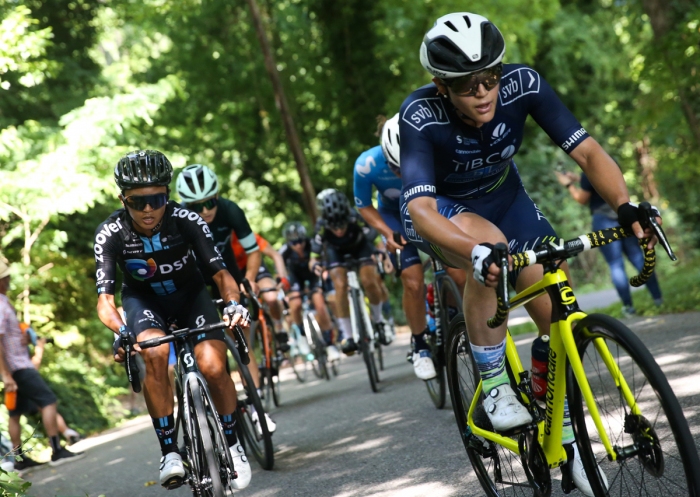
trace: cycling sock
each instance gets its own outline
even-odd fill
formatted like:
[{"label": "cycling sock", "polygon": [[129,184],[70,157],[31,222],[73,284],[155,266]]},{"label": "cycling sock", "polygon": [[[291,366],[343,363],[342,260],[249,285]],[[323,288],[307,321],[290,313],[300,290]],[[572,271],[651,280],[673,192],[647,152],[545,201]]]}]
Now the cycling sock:
[{"label": "cycling sock", "polygon": [[277,332],[283,332],[284,330],[283,324],[282,320],[274,320],[273,318],[273,323],[274,327]]},{"label": "cycling sock", "polygon": [[378,303],[380,304],[370,304],[371,316],[373,322],[377,323],[383,321],[382,310],[382,303]]},{"label": "cycling sock", "polygon": [[152,422],[156,432],[161,448],[162,455],[164,456],[172,452],[177,452],[177,446],[176,441],[172,436],[175,429],[174,416],[175,415],[171,414],[160,418],[152,418]]},{"label": "cycling sock", "polygon": [[61,451],[60,439],[60,435],[57,435],[49,437],[51,447],[54,455]]},{"label": "cycling sock", "polygon": [[219,416],[226,439],[229,447],[234,445],[237,441],[236,431],[235,429],[236,421],[232,413],[227,415],[221,415]]},{"label": "cycling sock", "polygon": [[575,440],[575,436],[572,425],[568,404],[568,400],[565,396],[564,413],[562,433],[562,443],[564,444],[573,443]]},{"label": "cycling sock", "polygon": [[333,345],[332,344],[332,330],[325,330],[327,331],[322,331],[323,338],[327,346]]},{"label": "cycling sock", "polygon": [[479,369],[481,378],[483,383],[483,392],[487,393],[497,386],[504,384],[509,383],[509,378],[506,371],[505,364],[505,351],[506,343],[505,338],[500,344],[492,346],[480,346],[469,343],[473,353],[474,359]]},{"label": "cycling sock", "polygon": [[352,326],[350,317],[339,317],[337,319],[340,330],[342,335],[342,339],[348,339],[352,338]]},{"label": "cycling sock", "polygon": [[422,350],[428,350],[429,347],[425,340],[425,334],[427,331],[427,327],[424,331],[419,334],[413,334],[411,339],[413,347],[413,352],[416,353],[420,352]]}]

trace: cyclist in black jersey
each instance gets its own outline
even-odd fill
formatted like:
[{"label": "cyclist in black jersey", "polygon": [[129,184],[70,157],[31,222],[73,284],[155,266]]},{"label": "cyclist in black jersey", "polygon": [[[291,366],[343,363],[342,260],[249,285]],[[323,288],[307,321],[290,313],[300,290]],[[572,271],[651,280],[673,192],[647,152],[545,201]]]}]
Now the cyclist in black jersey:
[{"label": "cyclist in black jersey", "polygon": [[[302,323],[301,294],[307,281],[316,314],[316,318],[321,328],[324,340],[327,346],[328,360],[332,362],[340,358],[340,354],[334,343],[332,326],[330,317],[326,308],[320,276],[311,271],[309,265],[311,257],[311,240],[307,234],[306,228],[299,222],[289,222],[283,228],[283,234],[286,242],[280,250],[286,267],[290,285],[290,289],[287,295],[290,311],[294,325],[299,328],[301,340],[306,340]],[[308,343],[297,344],[303,353],[309,353]]]},{"label": "cyclist in black jersey", "polygon": [[[230,325],[248,326],[249,317],[246,309],[238,304],[239,292],[216,247],[209,226],[197,213],[184,208],[169,199],[169,184],[172,178],[172,165],[162,153],[150,149],[128,153],[116,165],[114,174],[124,208],[116,211],[96,229],[94,245],[98,299],[97,310],[100,320],[116,334],[126,330],[139,341],[166,335],[169,331],[169,322],[176,321],[180,327],[195,327],[219,322],[219,315],[207,291],[194,257],[204,262],[227,305],[224,314]],[[169,489],[182,485],[185,472],[173,433],[175,429],[173,414],[173,392],[168,376],[169,347],[165,345],[140,351],[145,363],[144,395],[161,448],[160,483]],[[194,352],[201,371],[207,381],[225,433],[238,477],[233,483],[234,488],[245,488],[250,482],[251,470],[243,449],[236,436],[234,413],[237,404],[236,389],[225,367],[226,347],[222,331],[197,336]],[[115,302],[117,266],[123,274],[121,297],[126,319],[126,324],[118,312]],[[123,361],[124,350],[119,347],[115,360]]]},{"label": "cyclist in black jersey", "polygon": [[317,208],[320,216],[316,224],[314,236],[311,243],[311,258],[309,262],[309,269],[320,276],[323,270],[320,260],[321,254],[324,250],[326,260],[336,292],[336,316],[342,337],[341,348],[346,355],[352,355],[358,348],[353,338],[347,294],[347,271],[345,265],[345,255],[349,255],[360,262],[359,278],[370,302],[372,324],[377,327],[378,335],[386,346],[390,343],[385,339],[390,335],[383,332],[386,323],[382,314],[382,294],[381,281],[373,258],[374,250],[373,241],[378,233],[372,228],[364,226],[358,213],[351,209],[344,194],[334,189],[325,189],[317,195]]},{"label": "cyclist in black jersey", "polygon": [[[257,243],[256,238],[242,209],[234,202],[219,196],[219,182],[214,172],[209,168],[200,164],[193,164],[184,168],[177,178],[176,189],[185,207],[200,214],[209,226],[216,246],[223,257],[229,271],[238,283],[245,277],[254,285],[262,256]],[[230,243],[232,232],[236,235],[242,247],[249,256],[245,270],[243,274],[234,262],[234,255],[231,250]],[[207,285],[213,286],[213,281],[208,271],[203,271]],[[257,292],[257,286],[253,289]],[[203,263],[200,268],[204,268]],[[211,290],[216,291],[215,287]]]},{"label": "cyclist in black jersey", "polygon": [[[494,428],[501,432],[531,422],[531,417],[511,387],[505,367],[505,323],[496,330],[489,329],[485,322],[496,312],[496,300],[490,287],[497,287],[500,271],[492,256],[493,243],[508,243],[511,251],[522,251],[546,240],[557,241],[557,236],[543,214],[526,194],[513,159],[522,141],[525,120],[529,114],[566,153],[584,170],[607,203],[620,213],[621,224],[632,227],[639,238],[644,234],[637,220],[637,208],[631,204],[623,177],[613,160],[586,131],[537,72],[523,64],[502,64],[506,41],[495,25],[482,16],[461,12],[440,17],[424,37],[420,49],[420,60],[425,69],[433,75],[433,83],[415,91],[404,101],[400,111],[402,190],[402,216],[409,240],[446,263],[472,272],[475,277],[467,282],[463,301],[473,356],[479,367],[485,394],[484,407]],[[570,458],[575,485],[587,496],[593,495],[574,442],[574,433],[565,403],[564,443]],[[525,305],[542,334],[548,334],[552,308],[550,299],[537,299]],[[536,264],[523,270],[510,281],[519,291],[542,279],[543,267]]]},{"label": "cyclist in black jersey", "polygon": [[[254,293],[259,293],[258,282],[270,273],[261,272],[262,250],[243,210],[233,201],[220,197],[218,178],[209,167],[199,164],[193,164],[184,168],[176,180],[176,189],[185,206],[190,210],[199,213],[209,227],[215,244],[232,276],[240,284],[245,276],[250,283]],[[214,283],[211,272],[207,266],[206,261],[198,259],[199,267],[214,298],[219,298],[218,288]],[[260,375],[254,348],[249,347],[249,367],[261,397],[263,392],[259,389]],[[234,248],[234,244],[246,257],[245,264],[239,266]],[[276,431],[276,424],[267,413],[264,413],[270,433]],[[271,307],[271,314],[279,319],[283,310]],[[257,413],[253,412],[253,419],[257,420]],[[254,343],[252,335],[249,343]],[[282,342],[286,344],[286,335]],[[279,325],[281,330],[281,320]]]}]

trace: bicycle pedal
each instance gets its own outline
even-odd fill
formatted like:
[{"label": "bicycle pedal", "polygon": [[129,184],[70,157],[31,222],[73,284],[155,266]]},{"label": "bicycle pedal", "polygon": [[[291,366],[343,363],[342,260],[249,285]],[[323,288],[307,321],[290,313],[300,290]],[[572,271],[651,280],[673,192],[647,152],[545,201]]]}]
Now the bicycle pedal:
[{"label": "bicycle pedal", "polygon": [[170,490],[176,489],[180,487],[185,483],[185,479],[182,477],[176,476],[166,480],[167,481],[161,484],[165,489]]}]

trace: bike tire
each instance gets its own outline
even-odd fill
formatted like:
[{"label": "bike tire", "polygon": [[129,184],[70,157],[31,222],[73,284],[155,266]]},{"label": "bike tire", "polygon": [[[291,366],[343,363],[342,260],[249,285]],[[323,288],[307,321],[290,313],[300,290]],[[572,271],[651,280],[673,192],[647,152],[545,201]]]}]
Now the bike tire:
[{"label": "bike tire", "polygon": [[379,366],[379,371],[384,371],[383,349],[381,345],[376,340],[375,343],[375,350],[376,362]]},{"label": "bike tire", "polygon": [[[621,448],[634,448],[638,453],[613,461],[608,459],[572,371],[567,363],[567,381],[570,412],[582,461],[595,495],[606,496],[656,495],[673,496],[700,496],[700,462],[694,440],[680,405],[666,377],[647,348],[635,333],[614,318],[599,314],[592,314],[579,321],[574,330],[575,340],[595,401],[612,444]],[[617,387],[618,382],[602,361],[597,339],[602,339],[606,344],[642,412],[642,416],[633,414]],[[605,474],[610,488],[606,490],[596,470],[598,466]]]},{"label": "bike tire", "polygon": [[[243,382],[243,391],[245,398],[239,397],[236,411],[238,436],[248,456],[251,454],[264,470],[271,470],[274,466],[274,456],[272,440],[272,435],[269,431],[264,415],[265,411],[260,398],[256,391],[252,377],[248,368],[241,361],[239,353],[230,337],[226,336],[226,343],[236,363]],[[258,420],[263,435],[259,434],[252,419],[252,412],[248,406],[253,406],[258,414]]]},{"label": "bike tire", "polygon": [[379,379],[373,352],[371,349],[371,336],[369,332],[366,328],[366,316],[364,316],[363,311],[366,312],[364,302],[360,303],[360,297],[356,290],[352,290],[352,300],[357,318],[356,323],[358,330],[359,341],[358,345],[363,357],[368,373],[369,380],[371,388],[374,393],[379,393],[378,385]]},{"label": "bike tire", "polygon": [[[480,375],[472,355],[463,314],[458,314],[451,322],[448,330],[446,348],[447,353],[446,362],[447,378],[452,406],[459,433],[471,464],[487,497],[533,497],[533,488],[529,483],[519,455],[513,453],[501,446],[474,435],[468,425],[467,417],[470,406],[480,379]],[[482,408],[475,416],[475,421],[484,429],[490,429],[490,422]]]},{"label": "bike tire", "polygon": [[305,317],[307,336],[307,340],[311,336],[311,345],[313,346],[315,359],[312,363],[314,369],[314,373],[321,379],[325,379],[330,381],[331,377],[329,373],[326,346],[321,333],[320,327],[317,322],[313,313],[307,313]]},{"label": "bike tire", "polygon": [[298,382],[305,384],[309,368],[309,362],[307,358],[303,355],[299,353],[293,353],[295,352],[299,352],[293,349],[287,354],[287,359]]},{"label": "bike tire", "polygon": [[191,405],[194,411],[196,421],[195,425],[198,437],[194,438],[199,440],[201,444],[201,450],[196,451],[199,459],[200,474],[196,476],[200,482],[208,477],[211,482],[211,488],[200,488],[201,495],[208,497],[223,497],[225,493],[224,487],[221,481],[218,458],[216,454],[211,434],[210,424],[208,418],[205,408],[201,387],[196,378],[191,378],[189,382],[189,386]]},{"label": "bike tire", "polygon": [[[434,366],[436,373],[436,377],[425,382],[428,391],[432,401],[437,409],[443,409],[445,405],[446,399],[447,383],[445,370],[446,366],[445,353],[445,342],[451,319],[450,307],[456,308],[458,314],[462,312],[462,297],[456,284],[450,276],[446,274],[439,278],[439,282],[438,286],[440,294],[440,316],[441,336],[439,341],[437,334],[431,334],[428,341]],[[450,306],[450,298],[454,306]]]},{"label": "bike tire", "polygon": [[[274,336],[274,326],[271,317],[265,312],[263,317],[267,331],[270,336],[266,337],[264,335],[263,327],[260,328],[260,339],[261,349],[264,366],[261,370],[261,386],[264,393],[264,408],[268,413],[274,404],[276,407],[278,404],[274,398],[275,394],[275,375],[273,370],[276,350],[274,346],[275,339]],[[269,345],[269,352],[265,347],[266,341]]]}]

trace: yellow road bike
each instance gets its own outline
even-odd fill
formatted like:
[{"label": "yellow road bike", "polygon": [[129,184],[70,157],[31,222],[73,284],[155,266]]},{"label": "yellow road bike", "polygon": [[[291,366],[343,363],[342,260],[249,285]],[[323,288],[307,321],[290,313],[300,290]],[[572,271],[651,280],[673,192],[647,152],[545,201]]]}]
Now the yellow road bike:
[{"label": "yellow road bike", "polygon": [[[552,486],[551,469],[561,467],[561,491],[566,494],[574,489],[570,463],[573,453],[562,445],[562,432],[565,404],[567,398],[578,449],[595,496],[700,496],[700,462],[694,440],[680,405],[664,374],[643,342],[622,323],[608,316],[582,313],[561,265],[563,261],[585,250],[602,246],[633,234],[621,226],[587,234],[571,240],[539,245],[532,250],[511,255],[513,271],[535,264],[544,265],[544,279],[509,299],[507,287],[508,262],[506,245],[500,244],[498,259],[503,270],[498,290],[498,311],[488,324],[495,328],[505,321],[509,311],[547,293],[553,303],[546,401],[541,404],[535,401],[531,389],[529,372],[524,369],[510,332],[506,339],[506,362],[512,385],[533,416],[533,423],[506,433],[495,432],[482,406],[484,396],[478,370],[472,357],[463,315],[451,323],[448,340],[448,378],[454,413],[470,461],[486,496],[549,496],[560,491]],[[654,249],[646,249],[646,240],[640,243],[645,251],[645,264],[641,273],[630,280],[632,285],[639,286],[652,274],[656,262]],[[643,203],[640,208],[671,259],[676,260],[663,232],[656,222],[648,205]]]}]

